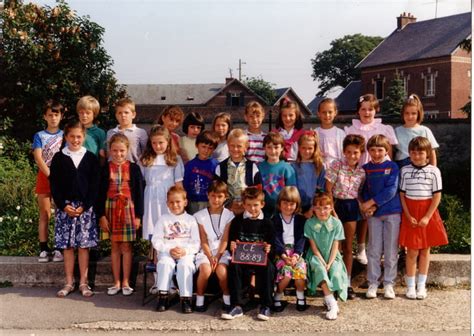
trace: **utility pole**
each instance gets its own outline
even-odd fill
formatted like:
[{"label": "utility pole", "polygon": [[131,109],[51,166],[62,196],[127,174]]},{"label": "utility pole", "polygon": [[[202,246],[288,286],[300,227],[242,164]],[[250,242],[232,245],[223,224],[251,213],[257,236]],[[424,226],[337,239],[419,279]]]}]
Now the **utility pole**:
[{"label": "utility pole", "polygon": [[241,81],[242,65],[246,64],[246,62],[242,62],[240,58],[239,59],[239,64],[238,68],[239,76],[239,81]]}]

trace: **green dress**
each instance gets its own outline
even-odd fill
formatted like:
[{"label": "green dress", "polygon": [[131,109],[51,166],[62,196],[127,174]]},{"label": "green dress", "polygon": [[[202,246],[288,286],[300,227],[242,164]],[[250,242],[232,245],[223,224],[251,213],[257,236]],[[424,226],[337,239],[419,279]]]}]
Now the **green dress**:
[{"label": "green dress", "polygon": [[[306,259],[308,267],[307,273],[308,281],[308,290],[310,294],[314,295],[318,286],[322,281],[326,281],[328,287],[332,292],[336,292],[341,300],[345,301],[347,298],[347,288],[348,286],[347,271],[341,255],[338,250],[335,260],[328,273],[325,268],[314,254],[310,247],[306,255]],[[325,261],[328,262],[332,246],[334,241],[340,241],[345,239],[342,224],[340,220],[330,215],[327,221],[322,221],[315,217],[308,219],[305,224],[304,231],[305,237],[314,241]]]}]

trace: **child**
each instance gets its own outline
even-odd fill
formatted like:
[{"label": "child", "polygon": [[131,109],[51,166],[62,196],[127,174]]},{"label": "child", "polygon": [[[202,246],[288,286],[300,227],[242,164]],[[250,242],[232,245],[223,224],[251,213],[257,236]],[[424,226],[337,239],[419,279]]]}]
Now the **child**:
[{"label": "child", "polygon": [[183,110],[179,106],[175,105],[176,106],[166,106],[163,110],[157,121],[157,123],[164,126],[170,133],[172,137],[177,153],[180,153],[180,139],[179,135],[175,133],[181,123],[183,122],[184,114]]},{"label": "child", "polygon": [[[132,243],[136,238],[136,232],[140,226],[140,219],[143,215],[143,185],[140,167],[126,159],[129,148],[129,140],[125,135],[118,133],[112,136],[109,143],[111,161],[107,162],[102,170],[100,182],[99,197],[96,214],[99,219],[102,239],[111,239],[111,257],[114,285],[107,290],[107,295],[115,295],[122,291],[123,296],[130,296],[133,292],[129,282],[132,264]],[[122,283],[120,278],[121,270],[121,257],[123,274]]]},{"label": "child", "polygon": [[[429,164],[430,155],[432,151],[431,143],[426,137],[416,137],[409,142],[409,150],[411,164],[402,168],[400,180],[400,195],[403,212],[399,243],[407,248],[406,265],[406,281],[407,287],[406,296],[410,299],[424,299],[427,295],[425,284],[429,267],[430,247],[446,245],[448,241],[445,229],[437,209],[441,199],[442,183],[440,172],[438,168]],[[415,278],[418,259],[418,278],[415,291]]]},{"label": "child", "polygon": [[329,168],[326,172],[326,189],[335,199],[335,211],[341,222],[343,223],[345,239],[342,245],[343,255],[344,262],[347,270],[348,280],[348,295],[349,299],[355,299],[355,294],[351,285],[351,276],[353,259],[352,252],[352,246],[357,223],[361,218],[358,201],[359,191],[362,188],[365,177],[365,171],[359,166],[360,158],[365,149],[365,139],[360,135],[347,135],[343,142],[343,152],[344,158],[341,160],[336,160],[332,161]]},{"label": "child", "polygon": [[248,137],[244,131],[240,129],[233,129],[228,136],[227,144],[230,156],[219,164],[215,171],[217,177],[228,185],[229,193],[229,207],[235,214],[239,214],[243,213],[242,201],[241,196],[242,192],[246,187],[253,186],[261,187],[262,181],[260,173],[255,163],[245,158],[245,154],[249,143]]},{"label": "child", "polygon": [[161,216],[158,220],[153,233],[152,243],[158,254],[157,271],[157,281],[156,286],[159,292],[159,297],[157,310],[161,312],[168,308],[168,290],[171,286],[172,278],[176,270],[176,274],[181,300],[182,313],[192,313],[193,275],[195,271],[194,259],[200,245],[199,229],[195,218],[184,211],[187,204],[186,193],[184,189],[180,187],[174,186],[169,189],[167,193],[167,204],[171,213]]},{"label": "child", "polygon": [[104,130],[93,124],[94,121],[98,116],[100,112],[100,105],[97,99],[88,95],[80,98],[76,105],[76,110],[80,121],[86,129],[86,138],[84,143],[84,147],[99,157],[101,164],[105,163],[105,152],[106,134]]},{"label": "child", "polygon": [[231,118],[230,114],[222,112],[217,114],[214,119],[212,125],[212,130],[218,134],[220,138],[219,143],[216,149],[213,154],[213,156],[219,163],[229,157],[229,153],[227,145],[227,137],[232,127]]},{"label": "child", "polygon": [[398,143],[396,146],[397,151],[395,157],[396,160],[400,168],[411,163],[410,162],[408,148],[409,141],[418,136],[422,136],[428,139],[432,146],[432,151],[429,156],[429,163],[434,166],[437,166],[436,148],[440,148],[430,129],[420,124],[423,122],[424,113],[423,106],[419,97],[415,94],[411,94],[405,102],[402,108],[402,117],[403,125],[396,128],[395,131],[397,137]]},{"label": "child", "polygon": [[279,108],[280,111],[276,121],[276,130],[273,131],[282,134],[284,140],[284,158],[288,161],[296,161],[298,150],[298,139],[303,133],[303,119],[298,104],[285,97],[280,101]]},{"label": "child", "polygon": [[230,255],[226,248],[227,248],[230,223],[234,216],[233,212],[223,207],[228,195],[227,185],[223,181],[215,180],[210,185],[208,191],[209,207],[198,212],[194,216],[199,226],[199,230],[201,242],[201,250],[196,257],[196,266],[199,270],[197,282],[196,311],[201,312],[205,312],[207,308],[204,301],[204,294],[208,284],[208,280],[212,273],[216,273],[223,295],[224,309],[228,309],[231,303],[228,286],[227,267],[229,265]]},{"label": "child", "polygon": [[305,131],[298,141],[298,154],[297,161],[291,164],[295,171],[298,189],[300,191],[302,212],[308,219],[313,215],[312,207],[312,200],[316,192],[317,191],[325,191],[325,171],[316,133],[313,131]]},{"label": "child", "polygon": [[97,246],[98,234],[94,206],[98,192],[99,174],[99,163],[97,157],[83,147],[86,131],[81,122],[73,121],[66,125],[64,131],[66,146],[53,157],[50,170],[51,193],[57,208],[55,216],[55,241],[57,249],[63,249],[66,283],[62,289],[56,293],[58,297],[64,297],[74,290],[74,248],[78,249],[80,279],[79,289],[83,297],[89,297],[94,294],[88,284],[88,275],[89,248]]},{"label": "child", "polygon": [[130,144],[127,159],[131,162],[138,163],[147,143],[148,136],[145,130],[137,127],[133,122],[133,120],[136,116],[135,104],[130,98],[122,98],[115,105],[115,115],[119,124],[116,128],[112,129],[107,132],[107,143],[113,135],[117,133],[122,133],[127,136]]},{"label": "child", "polygon": [[246,106],[245,111],[244,118],[248,125],[247,131],[247,135],[249,139],[249,145],[246,154],[246,158],[258,164],[264,160],[265,156],[265,152],[263,146],[263,138],[265,137],[266,133],[263,132],[261,128],[265,115],[265,111],[262,105],[255,101],[250,101]]},{"label": "child", "polygon": [[280,192],[277,205],[278,213],[272,218],[275,231],[275,251],[277,258],[275,263],[277,271],[277,275],[276,279],[277,285],[277,290],[274,296],[274,310],[280,312],[284,310],[281,300],[284,291],[292,279],[294,280],[296,289],[296,307],[298,311],[304,311],[307,307],[304,293],[306,282],[306,264],[303,256],[305,244],[304,229],[306,218],[299,214],[301,203],[299,193],[297,188],[293,186],[287,186]]},{"label": "child", "polygon": [[179,147],[181,150],[180,155],[185,163],[195,158],[198,153],[196,145],[196,139],[199,134],[204,130],[205,125],[203,117],[197,112],[190,112],[186,117],[183,122],[182,129],[185,135],[180,138],[179,143]]},{"label": "child", "polygon": [[144,152],[140,161],[145,182],[144,199],[143,234],[143,239],[150,239],[157,221],[163,215],[168,213],[167,200],[167,192],[172,186],[183,187],[182,183],[183,179],[184,169],[181,158],[178,156],[169,131],[164,126],[156,125],[151,128],[148,141]]},{"label": "child", "polygon": [[[40,251],[38,262],[48,262],[51,250],[48,246],[48,226],[51,214],[51,195],[50,184],[48,178],[50,174],[50,167],[53,156],[60,150],[63,138],[63,131],[58,128],[63,115],[63,105],[57,102],[52,101],[48,101],[43,110],[43,118],[47,124],[46,130],[35,133],[32,146],[34,159],[38,167],[38,171],[35,190],[39,209],[39,225],[38,227]],[[52,260],[55,262],[63,261],[63,257],[60,251],[54,250],[52,253]]]},{"label": "child", "polygon": [[265,266],[256,266],[231,262],[228,269],[228,281],[231,298],[231,307],[220,316],[224,319],[230,320],[243,315],[242,305],[243,303],[242,292],[244,281],[250,279],[251,274],[255,274],[255,278],[261,305],[257,318],[261,320],[268,320],[270,316],[270,309],[273,301],[272,297],[274,278],[274,267],[271,261],[272,257],[271,249],[274,238],[274,231],[272,221],[264,218],[262,210],[264,205],[264,194],[258,187],[247,187],[242,194],[244,213],[235,217],[230,224],[228,249],[232,254],[235,249],[237,242],[259,242],[265,244],[265,251],[268,256],[267,260],[269,260]]},{"label": "child", "polygon": [[[360,120],[352,119],[352,125],[344,128],[347,135],[352,134],[357,134],[363,136],[366,143],[371,136],[378,134],[384,135],[388,138],[391,145],[388,155],[392,159],[392,146],[398,144],[398,142],[393,129],[392,126],[382,124],[382,119],[375,118],[375,114],[380,110],[378,99],[372,94],[366,94],[358,98],[357,109]],[[367,258],[365,248],[365,244],[367,232],[367,220],[363,219],[358,225],[358,250],[356,258],[360,263],[366,265],[367,263]],[[365,152],[363,152],[360,161],[360,167],[369,161],[369,155]]]},{"label": "child", "polygon": [[[369,233],[367,277],[369,284],[366,297],[371,299],[376,297],[381,273],[380,263],[383,255],[384,265],[383,281],[384,285],[384,297],[388,299],[395,299],[395,294],[393,287],[397,275],[398,241],[400,222],[401,206],[398,192],[399,172],[398,166],[395,162],[388,159],[387,153],[391,146],[387,137],[380,135],[374,135],[369,140],[366,147],[372,160],[363,166],[366,177],[361,196],[363,202],[360,206],[361,210],[368,218]],[[376,211],[373,211],[375,205]]]},{"label": "child", "polygon": [[346,301],[347,297],[348,278],[346,268],[339,251],[339,242],[345,239],[343,228],[340,220],[332,216],[333,206],[331,194],[327,192],[317,193],[313,201],[313,208],[315,216],[307,220],[304,227],[304,236],[309,239],[310,247],[307,252],[306,259],[308,267],[308,289],[309,293],[314,294],[320,285],[324,295],[324,301],[327,308],[326,318],[329,320],[335,320],[339,311],[338,305],[333,293],[337,291],[337,295],[341,300]]},{"label": "child", "polygon": [[270,218],[275,214],[276,210],[277,199],[280,192],[285,186],[296,186],[296,175],[294,170],[289,163],[285,162],[283,157],[284,141],[282,134],[271,132],[265,136],[263,144],[265,149],[266,160],[262,162],[258,165],[259,170],[262,177],[262,184],[265,195],[265,205],[264,212],[266,217]]},{"label": "child", "polygon": [[315,129],[319,137],[319,144],[322,154],[325,168],[327,169],[332,161],[338,159],[342,159],[342,143],[345,136],[345,132],[333,124],[334,120],[337,115],[337,108],[335,100],[331,98],[325,98],[318,104],[318,115],[322,126]]},{"label": "child", "polygon": [[214,132],[208,131],[204,131],[197,136],[196,145],[198,154],[190,161],[185,164],[183,185],[188,197],[188,203],[187,212],[192,215],[201,209],[205,209],[208,205],[208,188],[213,179],[215,170],[218,162],[213,158],[210,157],[217,146],[219,137]]}]

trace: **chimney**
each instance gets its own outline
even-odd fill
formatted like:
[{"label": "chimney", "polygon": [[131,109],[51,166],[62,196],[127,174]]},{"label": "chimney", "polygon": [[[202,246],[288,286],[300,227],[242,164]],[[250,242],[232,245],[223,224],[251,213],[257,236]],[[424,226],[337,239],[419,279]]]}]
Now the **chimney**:
[{"label": "chimney", "polygon": [[226,77],[225,80],[225,85],[229,84],[229,82],[230,82],[235,79],[231,77]]},{"label": "chimney", "polygon": [[415,17],[410,13],[406,14],[408,13],[403,12],[398,18],[397,16],[397,29],[400,30],[404,28],[407,24],[416,22],[416,17]]}]

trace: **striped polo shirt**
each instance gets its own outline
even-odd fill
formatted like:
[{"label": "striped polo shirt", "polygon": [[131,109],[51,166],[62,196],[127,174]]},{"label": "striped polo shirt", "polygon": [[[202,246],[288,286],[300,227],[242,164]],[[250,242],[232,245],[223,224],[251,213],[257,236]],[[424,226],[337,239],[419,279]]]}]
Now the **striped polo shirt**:
[{"label": "striped polo shirt", "polygon": [[405,193],[405,196],[410,199],[419,200],[429,199],[432,198],[434,193],[442,191],[442,183],[440,170],[436,167],[432,165],[428,165],[420,167],[410,164],[402,168],[400,176],[400,191]]}]

